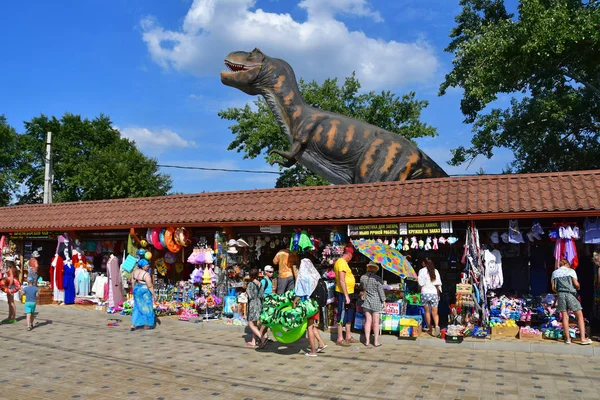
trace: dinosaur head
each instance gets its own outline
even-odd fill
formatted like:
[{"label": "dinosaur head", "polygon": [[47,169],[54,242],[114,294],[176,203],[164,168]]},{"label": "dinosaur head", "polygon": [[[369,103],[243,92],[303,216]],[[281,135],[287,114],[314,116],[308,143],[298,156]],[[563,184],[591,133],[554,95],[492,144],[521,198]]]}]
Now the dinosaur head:
[{"label": "dinosaur head", "polygon": [[237,88],[251,95],[256,95],[260,93],[260,86],[261,76],[264,75],[264,66],[268,61],[268,57],[257,48],[250,52],[238,51],[228,54],[224,61],[225,64],[229,70],[221,72],[221,80],[223,84]]},{"label": "dinosaur head", "polygon": [[237,88],[248,94],[253,95],[263,94],[277,87],[278,82],[283,75],[287,77],[285,85],[296,85],[294,72],[290,65],[283,60],[269,57],[256,48],[250,52],[238,51],[230,53],[223,61],[229,70],[221,72],[221,80],[223,84]]}]

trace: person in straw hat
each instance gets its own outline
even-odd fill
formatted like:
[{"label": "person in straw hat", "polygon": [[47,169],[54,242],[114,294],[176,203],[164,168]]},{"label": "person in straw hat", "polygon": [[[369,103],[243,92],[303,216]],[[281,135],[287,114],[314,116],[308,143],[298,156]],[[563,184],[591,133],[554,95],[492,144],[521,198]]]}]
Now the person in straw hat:
[{"label": "person in straw hat", "polygon": [[373,331],[374,339],[373,344],[376,348],[381,346],[379,339],[379,325],[380,313],[383,308],[385,300],[385,296],[381,277],[377,275],[379,269],[379,265],[372,261],[367,264],[367,273],[360,277],[361,289],[361,297],[363,301],[362,305],[365,315],[365,322],[364,326],[365,336],[365,346],[370,346],[371,329]]}]

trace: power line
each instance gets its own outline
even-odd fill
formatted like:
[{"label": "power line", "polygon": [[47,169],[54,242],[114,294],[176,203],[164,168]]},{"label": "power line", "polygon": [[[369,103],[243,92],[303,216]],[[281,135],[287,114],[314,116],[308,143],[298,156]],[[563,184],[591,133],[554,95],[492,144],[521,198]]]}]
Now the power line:
[{"label": "power line", "polygon": [[255,170],[235,169],[215,168],[201,167],[185,166],[173,165],[157,164],[158,167],[165,168],[173,168],[180,169],[197,170],[210,171],[233,172],[245,173],[268,174],[275,174],[280,175],[283,173],[275,171]]}]

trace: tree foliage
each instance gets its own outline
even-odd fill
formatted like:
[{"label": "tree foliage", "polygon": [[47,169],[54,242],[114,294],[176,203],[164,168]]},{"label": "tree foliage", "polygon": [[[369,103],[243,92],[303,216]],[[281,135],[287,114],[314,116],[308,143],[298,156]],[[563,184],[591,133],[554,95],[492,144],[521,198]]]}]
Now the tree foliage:
[{"label": "tree foliage", "polygon": [[[471,146],[454,149],[451,164],[456,165],[471,161],[480,155],[491,158],[496,147],[509,148],[514,154],[515,160],[510,167],[517,172],[535,172],[600,168],[600,10],[600,1],[560,0],[520,0],[515,16],[508,12],[504,0],[461,0],[462,11],[455,19],[457,24],[451,34],[452,41],[445,51],[454,53],[454,66],[439,89],[442,96],[449,87],[461,87],[464,91],[461,107],[466,123],[473,123],[473,136]],[[511,96],[510,107],[503,109],[491,107],[494,101],[507,94]]]},{"label": "tree foliage", "polygon": [[[353,74],[345,80],[344,84],[340,86],[337,79],[327,79],[320,86],[316,81],[306,82],[300,78],[299,88],[306,103],[322,110],[334,112],[358,119],[411,139],[437,135],[436,129],[420,121],[421,111],[428,106],[428,101],[416,100],[414,91],[397,98],[391,91],[359,93],[360,84]],[[237,123],[229,127],[235,136],[234,140],[229,144],[228,149],[244,153],[244,159],[254,159],[262,154],[268,162],[279,156],[268,154],[273,149],[289,150],[290,143],[282,132],[264,99],[260,98],[254,102],[256,111],[248,104],[242,108],[229,108],[218,113],[222,119],[234,121]],[[284,170],[277,182],[275,187],[308,186],[329,184],[327,182],[298,163],[292,167]]]},{"label": "tree foliage", "polygon": [[53,201],[57,202],[157,196],[167,194],[172,185],[170,176],[158,172],[157,161],[147,157],[136,148],[135,143],[125,138],[121,138],[119,131],[115,129],[107,116],[101,115],[93,120],[83,119],[80,116],[66,113],[61,119],[42,115],[25,122],[26,133],[18,135],[19,159],[15,177],[24,190],[18,195],[18,203],[41,203],[43,197],[46,132],[52,132],[53,186]]},{"label": "tree foliage", "polygon": [[11,200],[13,192],[16,186],[14,178],[14,169],[16,165],[17,157],[17,131],[9,125],[4,115],[0,115],[0,144],[1,148],[0,155],[0,206],[4,206],[9,204]]}]

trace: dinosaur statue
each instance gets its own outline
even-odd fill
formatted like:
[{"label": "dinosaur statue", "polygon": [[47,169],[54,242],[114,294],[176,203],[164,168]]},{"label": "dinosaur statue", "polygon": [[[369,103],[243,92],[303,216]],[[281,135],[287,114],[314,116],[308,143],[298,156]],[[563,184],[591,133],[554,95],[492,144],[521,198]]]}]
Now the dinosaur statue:
[{"label": "dinosaur statue", "polygon": [[250,52],[237,51],[229,54],[224,61],[229,70],[221,72],[221,80],[223,84],[237,88],[250,95],[263,95],[283,132],[291,143],[289,151],[271,150],[288,161],[277,160],[273,161],[285,167],[291,167],[297,162],[334,184],[361,183],[383,181],[399,181],[448,176],[442,169],[413,143],[402,136],[355,119],[331,112],[327,112],[311,107],[304,102],[297,84],[294,72],[290,65],[283,60],[269,57],[256,48]]}]

